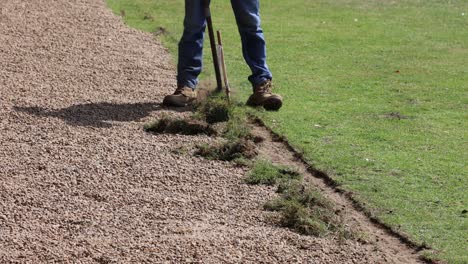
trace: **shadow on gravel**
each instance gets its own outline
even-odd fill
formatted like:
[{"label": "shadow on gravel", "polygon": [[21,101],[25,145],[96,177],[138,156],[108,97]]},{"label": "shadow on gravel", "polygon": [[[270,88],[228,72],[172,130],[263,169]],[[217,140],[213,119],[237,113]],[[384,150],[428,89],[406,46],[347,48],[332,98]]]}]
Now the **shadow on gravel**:
[{"label": "shadow on gravel", "polygon": [[99,103],[93,103],[73,105],[69,107],[61,109],[49,109],[41,107],[21,107],[15,106],[14,109],[19,112],[22,112],[42,117],[52,117],[59,118],[71,125],[76,126],[84,126],[102,128],[108,128],[113,126],[112,121],[125,122],[136,121],[148,116],[150,112],[162,110],[163,109],[173,111],[182,112],[191,111],[191,108],[167,108],[163,107],[158,103],[138,103],[116,104],[104,102]]}]

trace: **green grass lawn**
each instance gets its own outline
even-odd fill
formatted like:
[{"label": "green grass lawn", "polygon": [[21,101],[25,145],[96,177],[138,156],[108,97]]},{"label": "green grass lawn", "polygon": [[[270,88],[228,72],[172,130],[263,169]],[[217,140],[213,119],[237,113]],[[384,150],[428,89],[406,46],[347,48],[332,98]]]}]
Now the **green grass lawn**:
[{"label": "green grass lawn", "polygon": [[[409,235],[415,242],[427,244],[436,250],[434,257],[453,263],[468,263],[468,191],[468,177],[465,162],[468,158],[467,132],[468,102],[468,0],[412,0],[390,1],[364,0],[263,0],[260,5],[268,47],[269,65],[273,73],[276,92],[284,95],[285,103],[282,111],[271,113],[260,113],[268,125],[275,131],[285,135],[296,148],[303,152],[313,166],[330,174],[346,189],[355,192],[358,198],[384,222]],[[168,33],[161,39],[174,55],[181,34],[184,8],[182,0],[108,0],[109,5],[118,14],[125,10],[124,19],[130,26],[155,33],[162,26]],[[229,0],[212,2],[212,10],[215,27],[223,31],[229,75],[238,97],[244,101],[251,90],[247,79],[249,71],[242,58],[239,38]],[[211,78],[213,72],[209,56],[210,50],[206,49],[205,73],[203,78]]]}]

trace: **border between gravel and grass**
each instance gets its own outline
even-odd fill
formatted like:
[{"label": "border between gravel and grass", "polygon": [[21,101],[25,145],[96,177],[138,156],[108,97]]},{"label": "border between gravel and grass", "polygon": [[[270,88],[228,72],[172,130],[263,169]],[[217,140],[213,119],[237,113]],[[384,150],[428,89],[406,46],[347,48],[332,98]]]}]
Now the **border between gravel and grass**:
[{"label": "border between gravel and grass", "polygon": [[[280,134],[274,131],[269,127],[266,124],[260,117],[252,113],[248,113],[250,121],[255,125],[257,125],[267,130],[273,137],[275,141],[283,144],[293,155],[297,160],[303,164],[307,171],[313,176],[322,180],[327,186],[343,196],[350,201],[354,208],[356,210],[363,213],[374,225],[383,230],[388,234],[394,237],[407,246],[419,253],[425,250],[434,250],[424,243],[419,243],[411,239],[408,235],[398,231],[375,216],[371,210],[370,210],[355,197],[352,192],[346,190],[340,187],[340,184],[327,173],[312,166],[306,159],[303,153],[295,148],[289,141],[286,136]],[[420,254],[419,258],[424,262],[433,264],[444,263],[440,260],[430,258]]]},{"label": "border between gravel and grass", "polygon": [[264,210],[269,211],[278,212],[280,216],[277,223],[282,226],[304,235],[310,235],[318,237],[328,236],[332,234],[336,235],[340,240],[345,239],[353,239],[358,241],[363,237],[359,233],[352,229],[347,227],[342,216],[336,208],[336,204],[330,199],[324,196],[322,192],[315,186],[305,182],[305,176],[296,168],[281,164],[275,164],[266,157],[256,159],[244,182],[251,185],[259,185],[276,186],[277,197],[267,202],[263,206]]},{"label": "border between gravel and grass", "polygon": [[[273,140],[283,144],[285,148],[291,152],[294,157],[303,165],[307,172],[314,177],[322,180],[324,184],[347,199],[356,211],[361,212],[378,228],[399,240],[400,242],[419,253],[423,253],[424,250],[433,250],[426,245],[415,242],[407,235],[396,230],[382,221],[369,209],[355,197],[353,193],[342,188],[338,182],[325,172],[314,168],[306,159],[303,154],[292,145],[286,137],[275,132],[265,124],[263,120],[252,111],[242,111],[243,118],[236,118],[229,120],[235,106],[239,107],[239,104],[228,104],[221,98],[215,95],[208,100],[198,105],[198,111],[194,112],[195,119],[191,121],[186,121],[175,120],[175,126],[171,126],[170,120],[163,119],[156,123],[152,123],[155,128],[153,132],[163,132],[189,134],[186,129],[181,128],[187,123],[195,127],[197,133],[206,133],[206,128],[210,124],[225,121],[233,122],[233,127],[236,132],[228,140],[224,145],[216,146],[208,146],[204,148],[197,146],[198,150],[198,155],[214,159],[219,155],[218,159],[231,161],[233,159],[219,158],[225,154],[216,150],[227,148],[224,146],[229,146],[237,142],[243,138],[246,140],[250,132],[236,130],[243,125],[239,123],[249,123],[263,128],[272,136]],[[440,263],[437,259],[428,257],[423,254],[419,254],[419,258],[426,263]],[[199,121],[195,122],[197,120],[204,120],[205,124],[200,124]],[[235,148],[239,153],[243,153],[242,149]],[[204,151],[208,154],[212,153],[213,155],[203,155]],[[151,131],[147,126],[144,130]],[[164,126],[160,126],[162,120]],[[190,133],[193,129],[188,129]],[[217,134],[215,133],[208,133],[206,134]]]},{"label": "border between gravel and grass", "polygon": [[[174,125],[163,117],[159,122],[154,123],[150,126],[144,128],[149,132],[163,133],[166,132],[173,133],[192,134],[204,133],[209,135],[214,133],[208,133],[209,123],[215,123],[225,121],[233,122],[233,127],[236,132],[230,137],[226,143],[218,146],[209,146],[206,148],[199,148],[203,146],[197,146],[198,150],[198,155],[210,158],[210,155],[204,155],[201,150],[205,149],[206,154],[214,153],[212,159],[216,159],[216,156],[222,156],[226,153],[217,151],[225,148],[233,143],[237,146],[242,138],[248,141],[247,137],[252,134],[242,131],[237,131],[242,125],[238,123],[249,123],[264,128],[272,137],[274,141],[282,143],[312,176],[322,180],[324,184],[347,199],[356,211],[361,212],[378,228],[384,231],[389,235],[394,237],[402,243],[417,252],[422,254],[424,250],[434,250],[423,243],[421,244],[411,239],[408,235],[398,231],[375,216],[372,211],[365,206],[353,193],[342,188],[338,182],[327,173],[313,167],[306,159],[303,154],[293,146],[285,136],[277,133],[267,126],[263,120],[252,111],[243,111],[244,118],[236,118],[232,120],[228,117],[236,104],[228,104],[221,98],[214,95],[212,100],[208,100],[198,105],[199,111],[194,112],[196,119],[188,120],[173,120]],[[427,263],[441,263],[440,260],[420,254],[418,258]],[[243,148],[236,147],[235,150],[242,154]],[[217,159],[230,161],[234,159],[222,158]],[[188,123],[193,129],[184,128]],[[206,123],[200,123],[200,120],[205,120]]]},{"label": "border between gravel and grass", "polygon": [[273,164],[267,156],[263,159],[259,157],[260,151],[256,145],[267,139],[257,134],[252,130],[259,127],[249,120],[249,110],[238,102],[230,103],[225,100],[221,94],[215,93],[209,96],[202,102],[195,104],[192,115],[181,119],[164,115],[159,119],[143,126],[146,132],[157,134],[170,134],[193,135],[203,134],[223,138],[218,142],[211,144],[196,144],[193,155],[212,160],[230,161],[240,166],[246,166],[250,168],[249,176],[244,179],[245,183],[253,185],[262,185],[277,186],[278,197],[264,204],[264,210],[277,212],[281,215],[279,222],[283,227],[287,227],[301,234],[317,236],[325,236],[331,234],[337,234],[340,239],[360,239],[359,235],[344,224],[342,215],[336,212],[334,202],[324,197],[320,191],[313,186],[304,182],[304,176],[298,171],[285,165]]}]

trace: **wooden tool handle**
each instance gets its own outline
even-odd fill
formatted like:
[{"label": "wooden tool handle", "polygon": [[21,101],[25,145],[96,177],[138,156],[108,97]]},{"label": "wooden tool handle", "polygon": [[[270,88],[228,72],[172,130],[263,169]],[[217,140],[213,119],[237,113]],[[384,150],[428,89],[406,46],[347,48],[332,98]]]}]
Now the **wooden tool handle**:
[{"label": "wooden tool handle", "polygon": [[225,86],[226,96],[229,103],[230,101],[230,87],[227,74],[227,70],[224,56],[224,52],[222,42],[221,32],[217,30],[218,45],[219,57],[220,61],[219,65],[220,64],[224,80]]},{"label": "wooden tool handle", "polygon": [[222,44],[223,46],[222,41],[221,33],[218,29],[217,34],[218,44],[222,46]]}]

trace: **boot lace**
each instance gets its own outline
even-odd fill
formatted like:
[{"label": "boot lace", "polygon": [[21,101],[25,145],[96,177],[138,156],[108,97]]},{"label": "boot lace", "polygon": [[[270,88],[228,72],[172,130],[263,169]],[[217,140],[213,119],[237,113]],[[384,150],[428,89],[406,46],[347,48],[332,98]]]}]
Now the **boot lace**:
[{"label": "boot lace", "polygon": [[175,90],[174,95],[177,95],[182,94],[185,88],[186,87],[179,87]]},{"label": "boot lace", "polygon": [[260,94],[271,94],[272,92],[272,85],[271,81],[266,81],[266,82],[260,85],[256,88],[256,92]]}]

